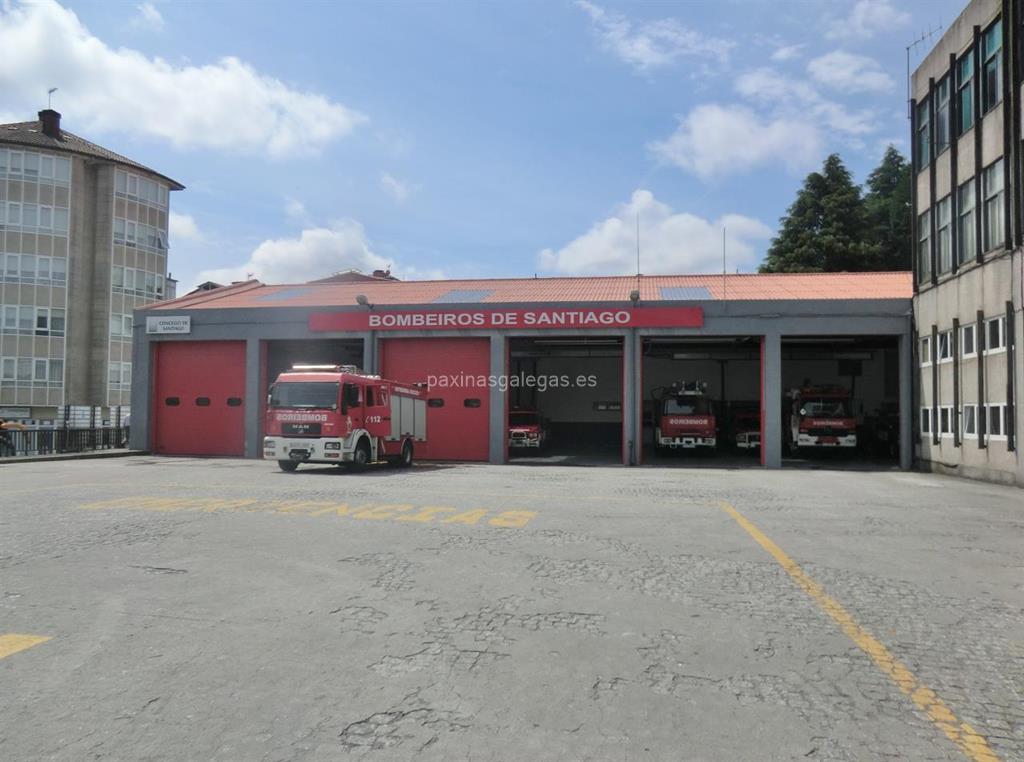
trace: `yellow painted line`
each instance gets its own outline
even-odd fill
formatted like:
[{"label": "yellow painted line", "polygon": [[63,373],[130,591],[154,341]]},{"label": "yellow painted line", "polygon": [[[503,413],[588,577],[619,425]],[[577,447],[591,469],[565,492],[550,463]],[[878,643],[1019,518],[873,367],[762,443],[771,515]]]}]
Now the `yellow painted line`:
[{"label": "yellow painted line", "polygon": [[11,655],[50,640],[52,636],[42,636],[26,634],[12,634],[0,635],[0,660]]},{"label": "yellow painted line", "polygon": [[909,696],[914,703],[968,758],[977,762],[999,762],[999,758],[988,745],[986,739],[967,723],[962,723],[936,693],[925,685],[880,642],[856,622],[854,618],[777,545],[731,505],[723,501],[718,504],[779,563],[789,575],[842,630],[854,643],[872,659],[878,668],[892,679],[903,693]]}]

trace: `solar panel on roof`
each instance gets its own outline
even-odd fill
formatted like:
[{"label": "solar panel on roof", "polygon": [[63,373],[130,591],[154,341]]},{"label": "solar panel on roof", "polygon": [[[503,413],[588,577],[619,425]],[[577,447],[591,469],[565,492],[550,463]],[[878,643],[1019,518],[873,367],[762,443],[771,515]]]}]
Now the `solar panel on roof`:
[{"label": "solar panel on roof", "polygon": [[660,291],[661,299],[666,300],[709,300],[714,299],[706,286],[661,286]]},{"label": "solar panel on roof", "polygon": [[257,297],[257,301],[282,301],[307,295],[314,290],[310,288],[293,288],[262,295]]},{"label": "solar panel on roof", "polygon": [[494,290],[453,289],[439,296],[432,301],[435,303],[467,303],[480,302],[493,294]]}]

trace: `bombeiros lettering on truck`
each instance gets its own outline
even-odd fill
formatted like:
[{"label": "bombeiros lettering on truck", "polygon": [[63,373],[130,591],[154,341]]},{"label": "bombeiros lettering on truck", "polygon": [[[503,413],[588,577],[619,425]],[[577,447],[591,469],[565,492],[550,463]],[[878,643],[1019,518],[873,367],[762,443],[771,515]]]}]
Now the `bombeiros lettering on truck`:
[{"label": "bombeiros lettering on truck", "polygon": [[790,450],[795,453],[802,449],[833,448],[855,448],[857,444],[857,421],[852,411],[851,393],[842,386],[806,386],[789,391],[790,409],[788,445]]},{"label": "bombeiros lettering on truck", "polygon": [[397,382],[362,373],[355,366],[335,365],[295,365],[288,371],[281,373],[271,387],[268,395],[263,444],[263,458],[276,461],[282,470],[292,472],[302,463],[348,465],[358,468],[377,462],[391,462],[407,468],[412,464],[416,445],[426,442],[426,394],[416,384]]}]

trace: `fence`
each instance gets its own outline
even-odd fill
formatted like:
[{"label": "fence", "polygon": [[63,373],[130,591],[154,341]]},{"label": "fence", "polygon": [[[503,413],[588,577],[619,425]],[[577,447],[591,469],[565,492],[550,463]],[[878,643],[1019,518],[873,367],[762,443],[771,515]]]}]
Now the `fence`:
[{"label": "fence", "polygon": [[30,456],[82,452],[109,449],[125,448],[129,431],[127,427],[112,428],[11,430],[0,431],[0,457]]}]

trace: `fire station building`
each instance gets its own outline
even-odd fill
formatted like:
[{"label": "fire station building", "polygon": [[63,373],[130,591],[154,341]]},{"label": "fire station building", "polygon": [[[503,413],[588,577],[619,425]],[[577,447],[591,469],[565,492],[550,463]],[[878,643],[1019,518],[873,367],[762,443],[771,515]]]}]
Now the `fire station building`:
[{"label": "fire station building", "polygon": [[[550,442],[541,455],[566,464],[591,457],[631,465],[669,461],[653,452],[655,391],[681,381],[699,381],[712,400],[721,439],[711,459],[730,451],[730,430],[741,411],[759,424],[762,448],[743,455],[745,463],[775,468],[782,465],[791,423],[786,393],[810,385],[847,389],[860,440],[857,457],[880,457],[909,469],[912,458],[912,278],[909,272],[547,278],[408,282],[387,280],[276,285],[250,281],[149,306],[134,314],[131,447],[162,454],[260,457],[268,389],[279,373],[299,363],[356,365],[368,373],[427,387],[427,442],[416,452],[416,458],[504,463],[518,456],[508,448],[509,411],[535,411],[544,420]],[[698,460],[700,453],[672,452],[673,462]]]}]

